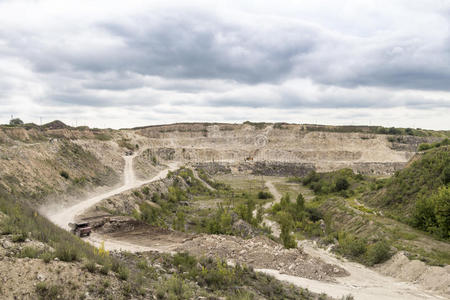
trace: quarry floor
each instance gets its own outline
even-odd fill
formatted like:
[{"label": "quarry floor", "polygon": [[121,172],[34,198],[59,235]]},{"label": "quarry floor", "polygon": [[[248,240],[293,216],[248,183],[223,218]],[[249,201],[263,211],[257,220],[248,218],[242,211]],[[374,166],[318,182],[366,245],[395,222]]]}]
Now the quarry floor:
[{"label": "quarry floor", "polygon": [[[283,252],[280,246],[273,245],[269,241],[257,240],[250,243],[246,240],[240,241],[234,237],[224,236],[192,235],[154,230],[150,228],[139,228],[138,230],[117,232],[105,234],[94,233],[86,240],[98,247],[102,242],[107,250],[124,250],[132,252],[155,251],[165,252],[188,251],[194,254],[200,254],[208,251],[213,255],[221,254],[222,258],[226,258],[231,263],[240,262],[255,266],[257,270],[273,275],[277,279],[286,281],[303,288],[307,288],[313,292],[324,293],[337,298],[350,294],[356,299],[449,299],[444,295],[440,295],[436,292],[427,290],[420,285],[384,275],[380,272],[362,265],[339,258],[327,251],[316,246],[313,241],[300,241],[298,252]],[[176,169],[178,165],[174,163],[150,180],[144,181],[139,181],[135,179],[132,163],[132,156],[125,157],[124,184],[117,188],[58,211],[48,214],[49,219],[62,228],[68,229],[67,224],[88,208],[103,199],[149,182],[158,180],[166,176],[168,171]],[[281,194],[276,187],[276,182],[268,180],[263,182],[275,196],[275,201],[279,201]],[[283,260],[283,255],[292,255],[301,268],[296,269]],[[267,257],[267,264],[261,263],[261,257]],[[311,272],[307,274],[300,271],[306,271],[309,265]],[[251,253],[259,253],[260,256],[252,256]],[[242,249],[243,244],[252,246]],[[429,280],[442,280],[438,277]],[[277,224],[272,225],[275,232]],[[265,222],[271,222],[266,217]],[[412,268],[411,272],[417,272]]]}]

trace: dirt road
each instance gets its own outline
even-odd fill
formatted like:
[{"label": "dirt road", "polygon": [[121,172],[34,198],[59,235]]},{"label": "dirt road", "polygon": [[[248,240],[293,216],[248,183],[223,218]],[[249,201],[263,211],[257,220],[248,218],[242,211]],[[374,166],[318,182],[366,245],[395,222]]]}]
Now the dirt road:
[{"label": "dirt road", "polygon": [[[383,275],[360,264],[348,261],[337,257],[333,254],[317,247],[313,241],[305,240],[298,243],[299,247],[302,247],[305,252],[312,257],[320,259],[327,263],[339,266],[349,272],[350,276],[336,278],[336,282],[332,283],[283,274],[276,270],[268,269],[257,270],[269,274],[280,280],[287,281],[300,287],[307,288],[312,291],[318,293],[325,293],[331,296],[339,298],[346,295],[351,294],[357,299],[366,299],[371,300],[386,299],[390,300],[399,299],[411,300],[428,299],[446,299],[448,298],[423,290],[420,286]],[[269,208],[274,203],[279,202],[282,196],[270,180],[265,183],[269,190],[274,196],[274,201],[265,204],[264,208]],[[265,214],[263,221],[271,228],[274,235],[279,235],[279,227],[278,223],[269,220]]]},{"label": "dirt road", "polygon": [[110,191],[85,200],[74,205],[55,212],[47,212],[47,217],[55,224],[62,228],[69,230],[68,223],[73,222],[77,216],[81,214],[90,207],[104,199],[123,192],[130,189],[138,187],[144,184],[159,180],[164,178],[167,176],[168,172],[177,169],[179,163],[171,163],[167,169],[163,170],[150,180],[140,181],[136,179],[133,168],[133,160],[134,156],[124,156],[125,163],[124,172],[124,181],[123,185]]},{"label": "dirt road", "polygon": [[[268,209],[275,203],[281,202],[280,201],[282,197],[282,196],[278,191],[273,184],[273,182],[269,180],[265,181],[266,186],[274,197],[274,201],[266,203],[263,207],[264,209]],[[267,214],[263,214],[263,223],[265,223],[270,229],[271,227],[272,234],[273,236],[278,237],[280,236],[281,232],[281,231],[280,227],[278,223],[269,219]],[[256,214],[256,209],[255,211],[255,216]]]},{"label": "dirt road", "polygon": [[[282,274],[275,270],[263,269],[259,271],[272,275],[279,280],[283,280],[318,293],[325,293],[338,298],[351,293],[355,299],[405,299],[409,300],[422,299],[447,299],[426,291],[411,283],[402,282],[394,278],[382,275],[359,264],[340,259],[322,249],[317,248],[311,241],[303,241],[299,243],[306,253],[327,262],[340,266],[349,272],[350,276],[337,278],[335,282],[326,282]],[[125,160],[124,183],[121,187],[81,202],[75,205],[49,215],[49,219],[61,227],[67,229],[67,224],[88,208],[102,200],[124,191],[165,177],[169,170],[177,169],[177,164],[173,164],[153,178],[145,181],[137,181],[134,175],[132,163],[133,156],[127,156]],[[162,248],[145,244],[137,244],[127,241],[119,240],[94,234],[87,240],[97,247],[103,242],[106,249],[111,250],[124,250],[133,252],[150,251],[172,252],[173,245],[166,245]],[[265,183],[274,196],[274,202],[280,201],[281,196],[271,182]],[[279,224],[274,223],[274,228]],[[271,207],[271,203],[266,206]]]}]

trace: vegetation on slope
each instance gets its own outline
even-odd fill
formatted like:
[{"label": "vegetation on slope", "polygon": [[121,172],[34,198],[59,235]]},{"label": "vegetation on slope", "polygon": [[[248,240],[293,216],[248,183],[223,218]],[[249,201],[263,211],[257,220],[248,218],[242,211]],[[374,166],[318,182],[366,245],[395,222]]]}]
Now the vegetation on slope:
[{"label": "vegetation on slope", "polygon": [[[259,191],[258,193],[233,190],[226,184],[213,180],[203,171],[198,172],[200,178],[215,189],[211,190],[195,177],[192,170],[187,168],[182,168],[177,171],[169,173],[168,178],[171,182],[166,192],[158,191],[151,193],[148,186],[133,191],[132,196],[139,205],[139,211],[131,212],[135,219],[160,227],[183,231],[199,233],[235,235],[246,237],[252,232],[269,233],[268,229],[261,226],[262,216],[262,205],[271,197],[270,193]],[[239,223],[250,230],[246,230],[234,225]],[[115,214],[121,214],[124,212],[109,212]],[[253,214],[256,209],[257,214]]]},{"label": "vegetation on slope", "polygon": [[[450,219],[450,204],[448,180],[449,156],[448,147],[440,147],[428,151],[406,168],[390,178],[380,179],[358,175],[347,169],[325,173],[311,173],[301,181],[315,192],[316,197],[306,203],[306,206],[312,206],[318,209],[323,215],[327,228],[324,234],[318,235],[325,244],[336,243],[335,250],[345,256],[370,265],[378,261],[383,261],[395,250],[406,250],[410,257],[420,259],[430,264],[441,265],[449,264],[448,245],[412,228],[408,224],[431,233],[436,237],[447,239]],[[369,207],[360,203],[363,199],[372,206]],[[289,178],[289,182],[299,182],[299,179]],[[406,224],[402,224],[394,220],[402,220]],[[383,214],[392,218],[383,217]],[[377,210],[382,209],[383,213]]]},{"label": "vegetation on slope", "polygon": [[[96,249],[77,237],[57,227],[31,209],[25,204],[0,196],[0,212],[4,214],[0,225],[1,235],[12,236],[12,242],[22,242],[26,239],[38,240],[52,247],[55,251],[48,251],[43,252],[30,247],[24,247],[17,257],[26,257],[32,259],[41,259],[47,263],[56,258],[63,262],[72,262],[72,267],[79,267],[87,272],[103,276],[103,284],[97,285],[93,282],[83,282],[89,289],[89,293],[98,299],[119,298],[126,299],[130,298],[147,299],[154,296],[160,299],[190,299],[194,297],[226,297],[230,299],[250,299],[261,296],[272,299],[317,299],[317,295],[311,293],[306,290],[286,285],[269,276],[255,272],[250,268],[241,265],[231,266],[220,260],[206,259],[197,259],[184,253],[174,255],[149,253],[143,255],[125,254],[116,253],[112,254]],[[49,282],[37,282],[35,291],[36,296],[45,299],[55,299],[66,296],[71,292],[71,297],[82,299],[84,295],[74,291],[69,291],[72,287]],[[108,288],[111,278],[120,279],[121,294],[111,294]],[[72,275],[64,274],[65,278]]]},{"label": "vegetation on slope", "polygon": [[389,209],[392,216],[410,224],[418,228],[434,234],[442,238],[448,238],[450,226],[448,224],[450,217],[450,199],[448,191],[450,184],[450,146],[442,146],[430,149],[406,168],[398,172],[386,181],[384,188],[379,191],[373,197],[366,197],[367,201],[371,204],[386,210]]}]

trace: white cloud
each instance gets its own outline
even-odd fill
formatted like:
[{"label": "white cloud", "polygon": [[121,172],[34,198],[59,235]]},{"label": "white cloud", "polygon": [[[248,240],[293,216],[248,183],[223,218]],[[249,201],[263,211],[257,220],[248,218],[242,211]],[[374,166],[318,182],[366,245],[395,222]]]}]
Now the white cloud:
[{"label": "white cloud", "polygon": [[334,124],[351,123],[443,129],[450,129],[450,53],[449,24],[450,4],[438,0],[425,3],[421,1],[287,1],[242,1],[232,4],[228,1],[192,1],[188,2],[140,1],[115,2],[111,1],[0,1],[0,121],[7,122],[11,114],[28,121],[60,119],[71,124],[79,121],[92,126],[125,127],[159,123],[190,121],[278,121]]}]

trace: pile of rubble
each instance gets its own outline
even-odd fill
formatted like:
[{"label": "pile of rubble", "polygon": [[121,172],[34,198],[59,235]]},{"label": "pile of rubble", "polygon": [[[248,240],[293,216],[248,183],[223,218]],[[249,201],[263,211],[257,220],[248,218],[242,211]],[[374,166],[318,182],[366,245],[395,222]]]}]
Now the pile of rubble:
[{"label": "pile of rubble", "polygon": [[332,281],[334,277],[347,276],[348,272],[338,266],[334,265],[328,264],[317,258],[310,257],[300,249],[286,249],[282,246],[266,237],[259,236],[246,240],[235,236],[213,235],[202,235],[184,243],[176,251],[187,251],[195,255],[204,255],[210,257],[226,259],[228,262],[244,264],[259,269],[273,269],[289,275],[297,276],[315,280]]}]

